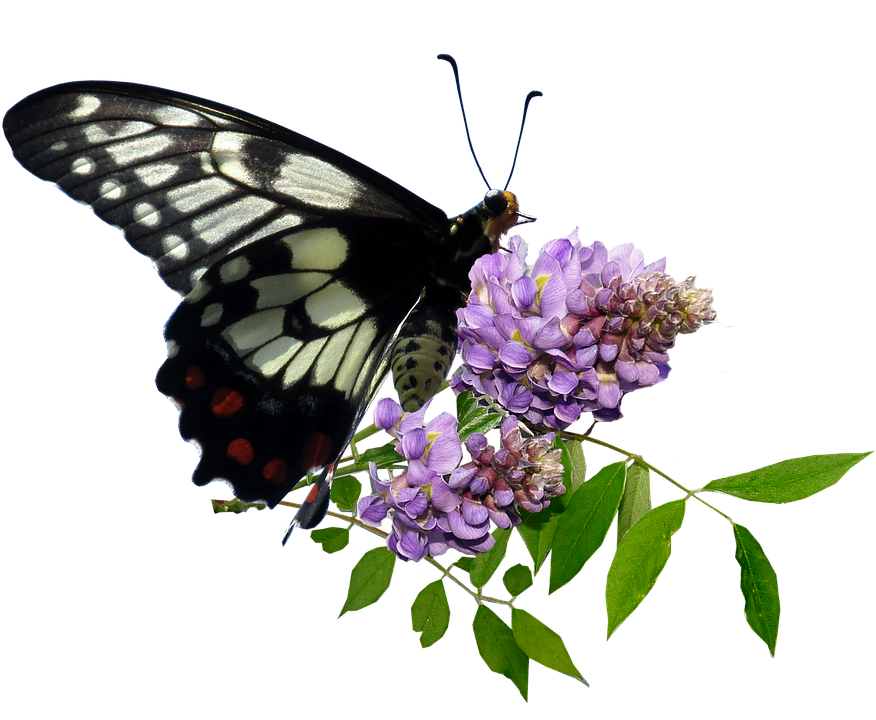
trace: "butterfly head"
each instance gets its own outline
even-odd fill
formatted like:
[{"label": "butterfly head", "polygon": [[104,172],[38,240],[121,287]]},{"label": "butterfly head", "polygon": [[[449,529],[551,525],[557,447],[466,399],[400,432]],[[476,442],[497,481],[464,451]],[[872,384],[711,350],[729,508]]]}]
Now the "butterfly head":
[{"label": "butterfly head", "polygon": [[459,216],[449,219],[450,225],[449,232],[439,241],[432,258],[434,276],[439,284],[456,288],[465,298],[470,289],[469,271],[476,260],[483,255],[496,252],[500,246],[500,239],[510,228],[522,222],[530,222],[533,218],[521,214],[516,196],[508,191],[490,190],[479,204]]}]

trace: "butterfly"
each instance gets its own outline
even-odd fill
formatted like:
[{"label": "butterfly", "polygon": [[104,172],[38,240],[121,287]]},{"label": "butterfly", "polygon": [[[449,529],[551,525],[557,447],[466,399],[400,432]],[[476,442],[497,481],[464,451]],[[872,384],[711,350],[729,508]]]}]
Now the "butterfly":
[{"label": "butterfly", "polygon": [[254,115],[211,101],[150,86],[98,81],[67,83],[39,91],[16,104],[4,117],[3,130],[18,162],[37,177],[57,184],[67,195],[90,206],[100,219],[121,229],[132,248],[150,258],[164,282],[183,297],[164,328],[169,356],[156,375],[157,388],[179,405],[179,433],[201,449],[192,480],[197,486],[224,479],[241,500],[275,506],[308,472],[321,472],[292,524],[310,529],[325,517],[332,471],[391,365],[405,410],[419,409],[444,381],[456,349],[456,312],[471,290],[467,275],[476,258],[497,250],[500,237],[515,224],[527,221],[511,191],[490,190],[472,210],[451,217],[394,182],[337,151]]}]

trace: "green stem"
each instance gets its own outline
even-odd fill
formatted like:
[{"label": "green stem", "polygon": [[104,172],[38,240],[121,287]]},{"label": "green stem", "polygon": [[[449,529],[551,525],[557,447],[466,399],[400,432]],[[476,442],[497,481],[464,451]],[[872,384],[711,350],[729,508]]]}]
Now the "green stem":
[{"label": "green stem", "polygon": [[[510,601],[503,600],[496,598],[482,595],[469,587],[462,581],[452,574],[450,568],[446,568],[439,563],[432,557],[426,557],[425,560],[442,572],[443,575],[458,585],[470,595],[481,602],[488,602],[499,604],[510,605]],[[327,515],[349,523],[372,533],[385,540],[390,534],[379,529],[366,524],[359,519],[350,515],[339,513],[332,511],[328,511]],[[284,506],[297,509],[301,507],[302,504],[288,501],[281,501],[277,504]]]},{"label": "green stem", "polygon": [[667,474],[645,460],[642,456],[634,454],[619,447],[590,436],[573,433],[564,432],[563,435],[569,437],[601,446],[626,456],[627,458],[639,463],[662,477],[686,493],[687,497],[692,497],[722,516],[733,525],[733,519],[697,495],[697,491],[693,491],[687,488],[675,480]]}]

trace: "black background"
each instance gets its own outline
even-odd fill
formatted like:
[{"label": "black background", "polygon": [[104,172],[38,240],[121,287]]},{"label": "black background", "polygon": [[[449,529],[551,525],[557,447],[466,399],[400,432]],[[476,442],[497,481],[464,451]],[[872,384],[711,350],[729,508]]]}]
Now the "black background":
[{"label": "black background", "polygon": [[[352,549],[328,559],[303,535],[282,552],[276,544],[289,512],[217,518],[207,508],[210,493],[186,482],[196,454],[176,437],[173,411],[151,384],[164,353],[158,329],[176,300],[116,234],[7,160],[0,169],[9,224],[7,277],[24,282],[9,288],[10,398],[14,397],[23,439],[9,448],[31,458],[26,472],[13,475],[10,498],[35,516],[25,536],[45,544],[39,561],[19,560],[22,587],[49,586],[66,636],[130,659],[132,669],[118,682],[187,687],[208,703],[225,691],[284,697],[316,692],[328,703],[385,707],[459,699],[470,709],[519,707],[511,684],[486,672],[473,650],[470,631],[471,601],[452,587],[453,623],[448,638],[428,652],[420,652],[408,627],[407,609],[416,589],[435,575],[427,566],[399,566],[393,588],[378,606],[335,622],[350,565],[374,540],[357,533]],[[739,74],[733,67],[715,67],[706,82],[675,66],[618,73],[611,58],[530,53],[494,60],[459,53],[474,140],[493,183],[504,181],[525,90],[539,86],[547,93],[533,108],[513,189],[541,222],[523,231],[534,247],[579,223],[583,239],[635,240],[651,258],[666,253],[676,276],[697,271],[703,284],[715,284],[723,320],[741,325],[730,333],[712,327],[679,342],[668,384],[627,398],[624,422],[599,428],[600,435],[640,452],[690,485],[797,454],[871,447],[872,354],[861,337],[872,321],[853,297],[860,265],[840,259],[852,241],[841,220],[826,229],[797,192],[821,161],[788,138],[807,99]],[[784,608],[778,661],[773,662],[743,622],[729,527],[700,507],[691,507],[671,563],[653,594],[610,643],[603,642],[602,584],[614,536],[570,588],[546,600],[544,574],[521,602],[562,634],[593,691],[535,666],[531,696],[534,707],[546,709],[575,698],[584,713],[596,695],[646,704],[677,692],[757,695],[804,690],[817,695],[846,686],[845,655],[852,648],[864,554],[848,531],[861,523],[872,467],[864,464],[837,488],[796,507],[763,507],[718,498],[719,505],[754,531],[779,571]],[[448,67],[432,59],[438,45],[418,53],[338,52],[329,62],[291,51],[282,73],[240,63],[168,72],[139,66],[73,65],[50,73],[18,72],[5,83],[3,106],[50,82],[117,72],[115,77],[164,84],[241,106],[335,146],[455,213],[475,204],[484,190],[466,152]],[[675,496],[657,482],[655,502]],[[141,660],[160,648],[159,665]]]}]

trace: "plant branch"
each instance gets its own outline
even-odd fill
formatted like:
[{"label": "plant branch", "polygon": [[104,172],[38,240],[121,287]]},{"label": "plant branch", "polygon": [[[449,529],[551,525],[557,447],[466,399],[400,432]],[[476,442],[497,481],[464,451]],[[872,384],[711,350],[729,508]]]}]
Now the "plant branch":
[{"label": "plant branch", "polygon": [[647,461],[641,456],[609,443],[586,435],[564,432],[563,434],[569,437],[601,446],[626,456],[627,458],[635,461],[651,470],[684,492],[688,497],[692,497],[708,507],[726,519],[733,524],[733,519],[700,497],[696,491],[687,488],[664,472]]}]

